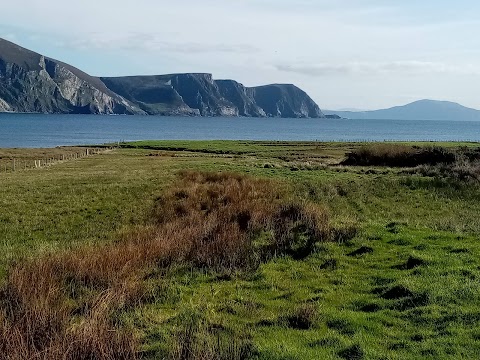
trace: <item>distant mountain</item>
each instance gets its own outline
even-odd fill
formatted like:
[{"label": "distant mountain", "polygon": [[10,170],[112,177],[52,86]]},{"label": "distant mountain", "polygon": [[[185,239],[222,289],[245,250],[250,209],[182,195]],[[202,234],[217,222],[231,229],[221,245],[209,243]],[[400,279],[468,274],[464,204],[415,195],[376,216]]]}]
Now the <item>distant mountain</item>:
[{"label": "distant mountain", "polygon": [[347,112],[360,112],[369,111],[365,109],[353,108],[341,108],[343,109],[338,109],[338,111]]},{"label": "distant mountain", "polygon": [[233,80],[214,80],[211,74],[199,74],[195,73],[149,76],[109,77],[93,77],[69,65],[23,48],[6,40],[0,39],[0,112],[76,113],[95,114],[140,114],[163,115],[208,116],[286,117],[293,118],[325,118],[318,106],[305,92],[293,85],[278,84],[249,88]]},{"label": "distant mountain", "polygon": [[480,120],[480,111],[475,109],[465,107],[459,104],[445,101],[425,100],[421,100],[403,106],[399,106],[387,109],[371,111],[363,111],[359,112],[326,110],[322,111],[328,115],[335,114],[347,119],[377,119],[400,120],[448,120],[469,121]]}]

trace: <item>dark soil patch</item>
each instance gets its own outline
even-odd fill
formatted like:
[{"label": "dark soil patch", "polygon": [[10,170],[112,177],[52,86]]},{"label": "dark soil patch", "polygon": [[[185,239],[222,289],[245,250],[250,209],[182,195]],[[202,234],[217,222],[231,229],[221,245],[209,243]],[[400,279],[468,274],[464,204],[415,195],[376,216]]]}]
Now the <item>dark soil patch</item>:
[{"label": "dark soil patch", "polygon": [[381,306],[375,303],[369,303],[362,305],[357,309],[360,311],[368,313],[372,313],[380,311],[382,309]]},{"label": "dark soil patch", "polygon": [[352,346],[351,346],[340,351],[338,354],[341,358],[348,360],[359,360],[364,359],[365,355],[363,349],[357,344]]},{"label": "dark soil patch", "polygon": [[394,268],[402,270],[411,270],[418,267],[426,265],[427,263],[425,260],[411,256],[410,256],[406,263],[392,267]]},{"label": "dark soil patch", "polygon": [[450,253],[453,254],[467,254],[472,252],[468,249],[464,248],[458,248],[450,250]]},{"label": "dark soil patch", "polygon": [[335,259],[330,259],[324,262],[320,267],[320,269],[325,270],[336,270],[338,267],[338,261]]},{"label": "dark soil patch", "polygon": [[355,329],[353,325],[347,320],[343,319],[334,319],[327,321],[327,327],[331,329],[335,330],[342,334],[351,336],[355,334]]},{"label": "dark soil patch", "polygon": [[348,254],[348,256],[354,257],[355,256],[361,256],[367,254],[373,253],[374,251],[374,249],[370,247],[366,246],[362,246],[362,247]]},{"label": "dark soil patch", "polygon": [[383,293],[381,297],[388,300],[395,300],[405,298],[411,298],[415,295],[412,291],[405,287],[400,285],[398,285]]}]

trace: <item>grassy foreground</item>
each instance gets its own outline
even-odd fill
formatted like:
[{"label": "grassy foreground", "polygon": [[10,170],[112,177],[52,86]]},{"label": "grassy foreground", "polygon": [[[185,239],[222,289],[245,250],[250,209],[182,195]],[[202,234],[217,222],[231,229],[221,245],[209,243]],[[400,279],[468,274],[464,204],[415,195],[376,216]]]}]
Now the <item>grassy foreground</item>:
[{"label": "grassy foreground", "polygon": [[[477,182],[442,177],[440,172],[381,166],[337,166],[360,144],[213,142],[145,142],[125,145],[122,149],[41,169],[0,174],[0,244],[3,255],[0,266],[5,284],[11,283],[13,266],[71,249],[87,246],[91,249],[121,246],[121,242],[156,226],[160,215],[167,212],[163,198],[179,186],[178,171],[183,170],[238,173],[270,182],[264,194],[280,193],[290,201],[317,207],[328,216],[330,235],[310,246],[308,252],[284,251],[260,257],[253,266],[240,255],[241,262],[218,262],[233,252],[203,257],[187,257],[181,261],[153,262],[136,274],[135,283],[141,282],[141,295],[101,314],[126,336],[134,335],[132,350],[126,348],[124,357],[191,359],[429,359],[475,359],[480,357],[480,187]],[[105,284],[87,283],[84,273],[81,285],[71,280],[76,290],[68,294],[68,306],[64,307],[72,328],[80,328],[90,310],[78,310],[79,304],[88,305],[104,288]],[[268,211],[262,206],[262,224],[269,232],[277,222],[274,208]],[[268,232],[256,227],[254,248],[270,243]],[[304,228],[289,229],[300,245],[309,234]],[[115,355],[99,351],[96,357],[114,359]],[[85,269],[91,274],[96,267],[86,264]],[[124,338],[102,338],[114,342]]]}]

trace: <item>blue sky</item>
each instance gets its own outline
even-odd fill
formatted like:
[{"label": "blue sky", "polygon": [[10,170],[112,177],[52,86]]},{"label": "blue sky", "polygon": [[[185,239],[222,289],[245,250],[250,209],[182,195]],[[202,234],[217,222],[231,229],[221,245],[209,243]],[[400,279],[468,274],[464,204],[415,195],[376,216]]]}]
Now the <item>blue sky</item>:
[{"label": "blue sky", "polygon": [[353,0],[239,0],[232,2],[221,0],[179,0],[175,1],[153,0],[120,1],[106,0],[61,1],[17,0],[2,5],[2,21],[0,25],[0,36],[43,54],[72,64],[93,75],[107,76],[185,72],[210,72],[217,78],[233,78],[249,86],[276,82],[296,84],[308,92],[321,107],[327,109],[353,108],[368,109],[387,107],[425,98],[456,101],[480,109],[480,2],[461,0],[455,2],[443,0],[401,1]]}]

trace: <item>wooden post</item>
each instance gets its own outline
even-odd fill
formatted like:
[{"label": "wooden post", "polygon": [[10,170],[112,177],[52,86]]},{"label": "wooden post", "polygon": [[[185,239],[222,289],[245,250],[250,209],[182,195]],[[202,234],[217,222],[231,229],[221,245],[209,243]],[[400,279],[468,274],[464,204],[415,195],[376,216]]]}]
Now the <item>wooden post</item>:
[{"label": "wooden post", "polygon": [[13,171],[17,170],[16,169],[16,161],[17,160],[13,159]]}]

